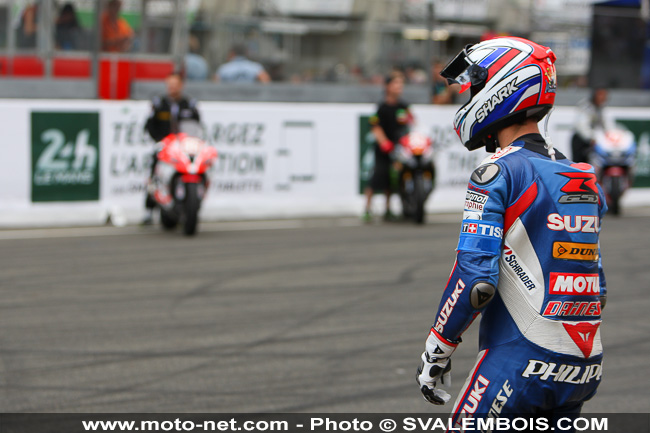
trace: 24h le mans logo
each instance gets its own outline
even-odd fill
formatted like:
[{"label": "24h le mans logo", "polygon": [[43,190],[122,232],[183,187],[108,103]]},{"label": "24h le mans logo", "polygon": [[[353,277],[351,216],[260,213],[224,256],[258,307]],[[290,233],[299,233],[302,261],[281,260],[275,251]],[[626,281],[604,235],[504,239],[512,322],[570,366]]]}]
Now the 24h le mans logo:
[{"label": "24h le mans logo", "polygon": [[32,112],[31,117],[32,183],[32,202],[65,201],[93,201],[99,199],[99,114],[95,112]]}]

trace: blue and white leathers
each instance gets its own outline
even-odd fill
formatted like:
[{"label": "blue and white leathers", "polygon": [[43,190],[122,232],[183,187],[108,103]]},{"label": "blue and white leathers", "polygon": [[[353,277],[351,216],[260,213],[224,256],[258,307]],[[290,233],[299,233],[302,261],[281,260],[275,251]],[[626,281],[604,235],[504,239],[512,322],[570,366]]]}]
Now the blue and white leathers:
[{"label": "blue and white leathers", "polygon": [[573,163],[558,152],[555,161],[549,157],[540,134],[528,134],[485,160],[472,174],[468,187],[455,265],[442,298],[432,331],[449,342],[457,342],[466,328],[481,313],[478,360],[459,395],[453,410],[454,421],[459,424],[464,417],[499,417],[516,414],[579,413],[582,403],[593,396],[601,378],[602,347],[600,337],[601,301],[606,295],[605,280],[601,265],[599,245],[600,220],[606,209],[605,199],[590,165]]}]

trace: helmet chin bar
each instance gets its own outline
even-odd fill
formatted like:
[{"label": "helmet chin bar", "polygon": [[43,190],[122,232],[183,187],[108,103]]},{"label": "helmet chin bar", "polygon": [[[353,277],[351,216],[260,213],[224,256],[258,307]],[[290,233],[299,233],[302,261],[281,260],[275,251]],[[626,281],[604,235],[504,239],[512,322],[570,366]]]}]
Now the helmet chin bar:
[{"label": "helmet chin bar", "polygon": [[492,132],[490,132],[478,139],[471,140],[464,145],[469,151],[473,151],[485,147],[485,150],[489,153],[495,153],[498,147],[498,142],[496,134]]},{"label": "helmet chin bar", "polygon": [[476,137],[465,143],[465,147],[471,151],[485,147],[487,152],[492,153],[496,152],[499,147],[497,136],[497,132],[506,127],[524,121],[525,119],[532,118],[539,122],[547,115],[552,108],[550,105],[540,106],[524,111],[508,115],[488,126],[487,131],[483,131],[480,137]]},{"label": "helmet chin bar", "polygon": [[485,141],[486,141],[485,147],[487,152],[490,153],[495,153],[498,147],[498,141],[496,135],[490,134],[486,137]]}]

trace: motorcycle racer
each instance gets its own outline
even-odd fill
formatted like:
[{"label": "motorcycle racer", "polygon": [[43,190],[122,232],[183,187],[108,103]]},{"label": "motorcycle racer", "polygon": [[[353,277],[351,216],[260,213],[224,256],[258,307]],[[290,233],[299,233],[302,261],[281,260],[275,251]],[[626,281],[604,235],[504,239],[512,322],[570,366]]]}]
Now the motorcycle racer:
[{"label": "motorcycle racer", "polygon": [[478,358],[457,399],[452,411],[454,425],[460,425],[463,418],[506,417],[513,414],[578,415],[584,402],[595,394],[602,374],[602,347],[599,327],[606,294],[599,244],[600,219],[606,210],[605,198],[590,165],[573,162],[554,149],[550,140],[541,136],[537,123],[553,108],[556,88],[555,55],[550,49],[521,38],[503,37],[468,46],[446,66],[441,75],[471,92],[471,99],[455,114],[454,127],[464,145],[471,151],[484,147],[495,154],[486,158],[472,174],[468,186],[455,264],[451,273],[425,346],[416,378],[425,399],[434,404],[445,404],[451,397],[442,387],[448,386],[452,356],[466,328],[481,314]]}]

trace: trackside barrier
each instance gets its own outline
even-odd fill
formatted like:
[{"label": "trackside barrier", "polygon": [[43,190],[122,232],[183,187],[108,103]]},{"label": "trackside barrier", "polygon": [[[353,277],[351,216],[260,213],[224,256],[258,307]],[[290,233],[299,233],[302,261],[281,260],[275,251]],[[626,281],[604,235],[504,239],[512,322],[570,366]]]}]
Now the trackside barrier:
[{"label": "trackside barrier", "polygon": [[[222,220],[357,215],[363,210],[362,188],[372,159],[368,146],[366,119],[374,110],[373,104],[311,104],[207,102],[199,104],[206,134],[219,153],[219,159],[212,169],[210,190],[201,212],[202,220]],[[150,108],[147,101],[1,100],[0,128],[6,133],[0,145],[6,164],[0,175],[0,227],[14,227],[104,224],[110,215],[134,224],[142,217],[145,180],[148,174],[153,144],[142,129]],[[450,124],[457,107],[414,105],[413,109],[419,128],[434,138],[438,174],[435,192],[428,202],[427,212],[462,212],[465,188],[471,171],[487,154],[481,151],[469,152],[461,145]],[[640,144],[636,187],[628,193],[623,206],[650,205],[650,108],[611,108],[608,114],[634,131]],[[574,107],[558,107],[552,115],[549,129],[557,149],[568,154]],[[382,208],[382,197],[377,197],[377,212]],[[396,199],[395,210],[400,208]]]}]

